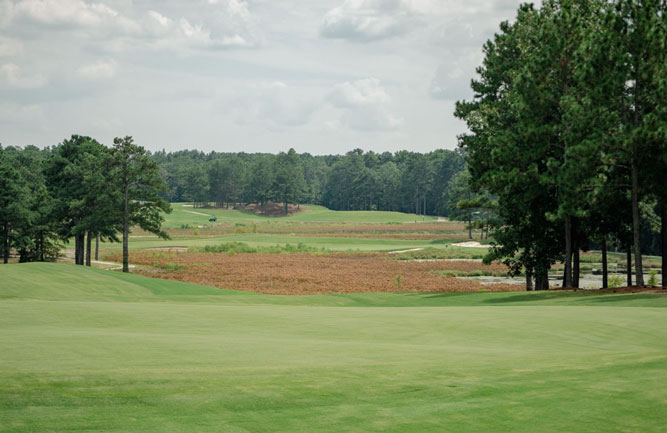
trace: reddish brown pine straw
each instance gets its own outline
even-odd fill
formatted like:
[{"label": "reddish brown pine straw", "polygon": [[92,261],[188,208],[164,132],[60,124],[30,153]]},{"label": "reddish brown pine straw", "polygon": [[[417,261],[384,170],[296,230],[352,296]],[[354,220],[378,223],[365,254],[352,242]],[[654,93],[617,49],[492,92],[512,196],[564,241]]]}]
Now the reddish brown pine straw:
[{"label": "reddish brown pine straw", "polygon": [[[505,271],[504,265],[498,264],[486,265],[473,261],[434,261],[430,262],[396,261],[379,254],[350,254],[338,253],[323,255],[299,254],[245,254],[229,255],[222,253],[180,253],[160,254],[145,251],[131,254],[131,262],[135,264],[179,269],[171,272],[155,272],[148,268],[137,271],[155,277],[212,286],[220,288],[275,294],[291,295],[410,291],[431,292],[519,291],[524,289],[521,285],[503,284],[482,285],[478,282],[434,274],[436,270],[470,271],[483,269],[491,271]],[[111,256],[116,260],[120,257]]]}]

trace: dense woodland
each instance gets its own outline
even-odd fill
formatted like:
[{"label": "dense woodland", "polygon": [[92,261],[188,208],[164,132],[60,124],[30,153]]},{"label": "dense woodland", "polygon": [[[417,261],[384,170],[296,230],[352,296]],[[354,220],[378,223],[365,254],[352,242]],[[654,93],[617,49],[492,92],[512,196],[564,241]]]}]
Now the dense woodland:
[{"label": "dense woodland", "polygon": [[[547,0],[539,10],[529,3],[520,7],[514,23],[504,22],[493,39],[485,44],[483,65],[478,68],[479,78],[473,81],[474,99],[457,103],[456,115],[467,122],[470,132],[460,138],[475,189],[487,191],[497,197],[499,222],[494,235],[497,246],[486,259],[502,259],[516,272],[525,268],[528,288],[532,287],[532,276],[537,289],[548,289],[547,272],[556,261],[565,263],[564,287],[579,286],[579,252],[595,242],[602,250],[605,269],[607,247],[611,244],[634,253],[636,285],[644,285],[641,251],[646,251],[647,236],[642,236],[642,221],[651,221],[662,234],[662,252],[667,248],[667,57],[665,18],[667,3],[663,0]],[[663,253],[663,275],[667,261]]]},{"label": "dense woodland", "polygon": [[213,203],[218,206],[232,206],[237,203],[264,203],[268,201],[280,202],[320,204],[334,210],[383,210],[447,216],[455,210],[458,197],[453,199],[449,197],[455,176],[465,170],[464,158],[459,151],[439,150],[424,154],[405,151],[378,154],[357,149],[342,155],[313,156],[307,153],[297,154],[294,150],[276,155],[264,154],[201,152],[193,150],[168,153],[164,151],[153,153],[152,158],[159,166],[168,188],[165,198],[172,202]]}]

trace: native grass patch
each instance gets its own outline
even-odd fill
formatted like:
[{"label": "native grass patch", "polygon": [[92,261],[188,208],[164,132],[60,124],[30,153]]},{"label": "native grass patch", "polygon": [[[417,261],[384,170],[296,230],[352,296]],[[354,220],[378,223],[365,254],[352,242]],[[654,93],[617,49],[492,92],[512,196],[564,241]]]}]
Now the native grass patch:
[{"label": "native grass patch", "polygon": [[[477,261],[396,261],[386,254],[376,253],[324,253],[302,246],[276,246],[268,250],[255,248],[241,243],[229,243],[211,247],[209,252],[162,253],[153,251],[131,252],[131,262],[140,266],[137,272],[161,278],[211,286],[220,288],[274,294],[322,294],[372,292],[468,292],[479,291],[481,284],[475,281],[453,278],[448,272],[465,274],[477,272],[503,273],[505,266],[500,264],[485,265]],[[509,284],[493,284],[484,286],[484,290],[495,291],[521,290],[521,286]],[[141,267],[147,266],[170,271],[156,273]]]},{"label": "native grass patch", "polygon": [[326,253],[330,252],[328,249],[313,247],[300,242],[296,244],[278,244],[271,246],[251,246],[242,242],[227,242],[215,245],[207,245],[203,247],[195,247],[191,249],[195,252],[220,253],[225,253],[231,255],[242,253],[258,253],[273,254],[296,253]]}]

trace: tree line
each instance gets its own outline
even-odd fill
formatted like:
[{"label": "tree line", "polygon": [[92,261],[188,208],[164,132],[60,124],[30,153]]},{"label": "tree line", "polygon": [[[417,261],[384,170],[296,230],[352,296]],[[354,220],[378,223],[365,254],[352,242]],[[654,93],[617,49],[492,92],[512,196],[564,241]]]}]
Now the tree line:
[{"label": "tree line", "polygon": [[[594,244],[601,248],[603,261],[603,287],[607,286],[607,250],[611,247],[627,251],[629,265],[634,254],[635,284],[644,286],[642,252],[646,247],[646,225],[652,222],[661,233],[657,250],[662,252],[663,278],[667,267],[667,77],[665,13],[667,3],[663,0],[545,0],[539,9],[530,4],[521,5],[514,22],[503,22],[498,33],[484,45],[484,62],[478,69],[479,78],[472,81],[473,100],[457,102],[455,115],[466,121],[470,132],[460,137],[460,147],[465,154],[474,189],[492,194],[498,199],[495,235],[496,246],[485,259],[505,261],[515,273],[525,270],[527,289],[548,289],[548,270],[557,262],[565,263],[563,287],[579,288],[580,251]],[[632,271],[628,268],[628,284],[632,284]]]},{"label": "tree line", "polygon": [[169,152],[162,151],[153,153],[151,157],[159,166],[168,189],[162,196],[170,202],[193,202],[197,205],[214,203],[218,206],[229,206],[238,203],[264,203],[269,202],[318,204],[334,210],[373,210],[396,211],[428,215],[448,216],[456,211],[457,196],[452,198],[453,181],[459,173],[465,171],[465,162],[461,151],[438,150],[424,154],[406,151],[377,153],[356,149],[343,155],[314,156],[308,153],[298,154],[291,149],[278,155],[263,154],[203,152],[192,150]]},{"label": "tree line", "polygon": [[0,146],[0,205],[1,251],[3,262],[7,263],[12,249],[18,253],[20,262],[55,260],[63,244],[74,240],[75,264],[91,266],[92,241],[119,241],[118,234],[122,235],[123,249],[123,271],[128,273],[128,237],[131,227],[136,226],[163,237],[168,236],[161,228],[164,212],[170,212],[170,204],[157,194],[166,189],[157,165],[144,148],[135,144],[132,137],[116,138],[113,147],[106,147],[90,137],[75,135],[52,148],[40,149],[33,146],[22,148]]}]

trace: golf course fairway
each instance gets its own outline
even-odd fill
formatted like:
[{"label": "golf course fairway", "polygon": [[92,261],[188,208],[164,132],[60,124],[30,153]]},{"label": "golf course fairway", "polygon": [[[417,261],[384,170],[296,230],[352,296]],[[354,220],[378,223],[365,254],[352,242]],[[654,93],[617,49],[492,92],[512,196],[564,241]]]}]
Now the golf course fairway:
[{"label": "golf course fairway", "polygon": [[398,293],[288,297],[236,292],[61,264],[0,265],[0,432],[485,432],[667,432],[667,295],[603,295],[556,293],[515,293],[433,294]]}]

